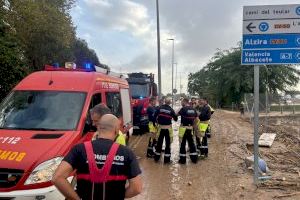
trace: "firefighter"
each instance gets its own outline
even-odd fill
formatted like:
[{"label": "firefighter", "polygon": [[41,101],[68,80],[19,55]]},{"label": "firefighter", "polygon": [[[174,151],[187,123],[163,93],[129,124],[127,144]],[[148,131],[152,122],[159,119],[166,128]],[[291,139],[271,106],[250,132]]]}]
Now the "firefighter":
[{"label": "firefighter", "polygon": [[171,152],[171,143],[173,139],[172,120],[173,118],[176,122],[177,120],[177,116],[174,111],[170,106],[171,102],[171,99],[167,98],[164,105],[159,106],[155,113],[155,116],[154,116],[157,121],[158,125],[157,138],[158,136],[157,144],[155,150],[154,160],[157,162],[159,161],[161,155],[162,147],[164,139],[165,139],[164,163],[168,163],[170,162]]},{"label": "firefighter", "polygon": [[208,107],[208,102],[206,98],[201,98],[199,104],[200,102],[201,108],[199,118],[199,120],[196,120],[196,134],[197,132],[196,137],[197,148],[199,151],[201,156],[205,156],[206,158],[208,155],[208,149],[207,134],[206,134],[209,123],[209,121],[211,117],[211,111],[209,105]]},{"label": "firefighter", "polygon": [[[142,190],[142,185],[141,170],[134,154],[130,149],[122,145],[112,142],[118,133],[119,126],[119,122],[118,118],[110,114],[106,114],[99,120],[97,129],[101,130],[98,139],[75,145],[57,168],[52,181],[55,185],[67,199],[82,200],[101,199],[108,199],[119,200],[132,197],[138,195]],[[75,170],[77,174],[77,190],[76,192],[68,181],[68,177],[72,175]]]},{"label": "firefighter", "polygon": [[194,108],[196,108],[197,104],[197,100],[194,96],[193,98],[192,96],[190,105]]},{"label": "firefighter", "polygon": [[147,109],[147,111],[149,122],[148,126],[149,128],[150,136],[147,149],[147,157],[149,157],[149,158],[154,156],[154,150],[153,152],[154,147],[156,144],[156,135],[157,129],[154,116],[155,115],[156,107],[156,99],[155,97],[151,97],[149,101],[149,105]]},{"label": "firefighter", "polygon": [[[90,112],[92,123],[93,126],[97,127],[97,125],[103,115],[107,114],[111,114],[111,111],[105,104],[101,103],[93,107],[90,111]],[[115,137],[115,142],[122,145],[126,146],[126,135],[122,133],[123,132],[119,130],[119,132],[116,138]],[[94,134],[92,138],[92,140],[94,140],[98,138],[99,134],[98,129]]]},{"label": "firefighter", "polygon": [[198,156],[193,138],[193,125],[194,121],[197,117],[197,111],[190,105],[189,104],[189,99],[185,98],[184,98],[181,103],[182,103],[182,107],[178,113],[179,116],[181,116],[181,125],[179,129],[180,153],[179,151],[180,156],[179,163],[184,164],[186,163],[186,142],[188,142],[189,148],[190,153],[189,151],[190,158],[193,163],[197,163],[198,157]]}]

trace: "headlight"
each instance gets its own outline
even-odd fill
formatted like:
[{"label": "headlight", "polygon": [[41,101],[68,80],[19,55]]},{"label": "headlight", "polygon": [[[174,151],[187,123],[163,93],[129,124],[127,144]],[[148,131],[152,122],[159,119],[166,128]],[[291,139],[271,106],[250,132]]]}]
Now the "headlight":
[{"label": "headlight", "polygon": [[26,185],[39,183],[51,181],[52,178],[56,169],[63,159],[63,157],[58,157],[44,162],[40,164],[35,168],[26,181],[25,184]]}]

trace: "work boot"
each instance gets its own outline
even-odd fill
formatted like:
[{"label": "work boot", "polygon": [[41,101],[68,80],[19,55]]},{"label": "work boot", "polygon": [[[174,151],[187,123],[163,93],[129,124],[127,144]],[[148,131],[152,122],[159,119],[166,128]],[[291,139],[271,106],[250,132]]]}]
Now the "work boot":
[{"label": "work boot", "polygon": [[156,155],[154,155],[154,160],[155,162],[159,162],[160,158],[160,156]]},{"label": "work boot", "polygon": [[147,151],[147,156],[146,154],[147,158],[153,158],[154,156],[154,155],[153,151]]},{"label": "work boot", "polygon": [[146,156],[149,158],[152,158],[154,155],[153,148],[153,144],[151,140],[151,138],[149,138],[148,147],[147,148],[147,152]]},{"label": "work boot", "polygon": [[180,164],[186,164],[186,159],[182,158],[180,158],[179,161]]},{"label": "work boot", "polygon": [[170,163],[170,157],[164,157],[164,164],[166,164]]}]

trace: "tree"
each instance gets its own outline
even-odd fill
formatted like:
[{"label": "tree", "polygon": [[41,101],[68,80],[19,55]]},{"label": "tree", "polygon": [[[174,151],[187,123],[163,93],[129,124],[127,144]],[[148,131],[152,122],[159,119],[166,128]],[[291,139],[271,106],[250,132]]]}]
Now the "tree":
[{"label": "tree", "polygon": [[[224,51],[218,50],[213,57],[210,62],[199,71],[195,73],[190,73],[188,80],[188,89],[189,93],[193,94],[195,93],[201,96],[205,96],[212,101],[217,101],[222,105],[229,105],[233,102],[240,103],[245,93],[253,93],[253,66],[241,66],[241,46]],[[260,79],[260,91],[264,93],[266,86],[271,93],[276,94],[281,91],[284,91],[297,84],[299,80],[300,71],[293,66],[289,65],[278,65],[274,66],[266,66],[261,68]]]},{"label": "tree", "polygon": [[0,20],[0,76],[0,99],[4,98],[11,89],[17,83],[28,73],[28,68],[24,68],[24,57],[22,51],[19,47],[17,41],[14,36],[14,32],[10,28],[3,20]]},{"label": "tree", "polygon": [[1,81],[0,86],[1,88],[0,99],[4,97],[11,89],[19,81],[26,75],[31,72],[40,70],[47,64],[60,63],[61,65],[67,61],[77,61],[82,62],[89,61],[103,67],[108,68],[108,66],[101,64],[94,50],[90,49],[85,41],[77,38],[74,26],[70,15],[70,11],[76,0],[0,0],[0,75]]},{"label": "tree", "polygon": [[90,63],[99,66],[101,65],[97,56],[96,52],[88,47],[88,45],[85,40],[81,39],[77,38],[79,39],[76,39],[73,45],[73,51],[76,63],[82,66],[85,64],[83,63]]},{"label": "tree", "polygon": [[26,0],[22,1],[16,0],[8,0],[8,13],[5,20],[15,29],[16,35],[22,46],[24,54],[28,61],[28,65],[32,67],[32,71],[41,70],[45,64],[49,64],[57,62],[63,63],[67,60],[73,60],[74,58],[71,47],[76,37],[75,34],[75,27],[73,26],[69,10],[73,3],[73,1],[61,0]]}]

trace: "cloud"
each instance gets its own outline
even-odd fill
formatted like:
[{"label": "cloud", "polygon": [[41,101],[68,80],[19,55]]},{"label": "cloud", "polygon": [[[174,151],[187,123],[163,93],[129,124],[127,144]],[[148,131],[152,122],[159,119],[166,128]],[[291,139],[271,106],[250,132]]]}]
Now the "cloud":
[{"label": "cloud", "polygon": [[[236,46],[242,37],[242,9],[243,5],[281,4],[288,4],[299,3],[295,0],[254,0],[250,1],[244,0],[237,1],[233,0],[220,1],[214,0],[209,1],[189,0],[184,1],[180,0],[166,0],[159,1],[160,11],[161,43],[161,62],[164,92],[171,91],[171,52],[172,48],[171,43],[167,38],[175,38],[175,60],[178,64],[178,72],[182,72],[182,82],[186,87],[187,83],[186,77],[188,73],[197,71],[207,63],[216,51],[217,48],[226,49]],[[157,74],[157,52],[156,29],[156,12],[155,1],[143,0],[81,0],[73,11],[72,15],[78,30],[78,35],[86,39],[91,47],[95,49],[101,61],[106,63],[116,70],[122,69],[123,72],[131,72],[136,71],[151,72]]]},{"label": "cloud", "polygon": [[97,25],[103,28],[111,29],[112,30],[125,32],[127,31],[136,36],[141,35],[148,31],[149,31],[149,26],[148,19],[147,10],[144,6],[128,0],[117,1],[115,0],[110,1],[98,0],[84,0],[85,6],[89,13],[89,22],[93,24]]}]

